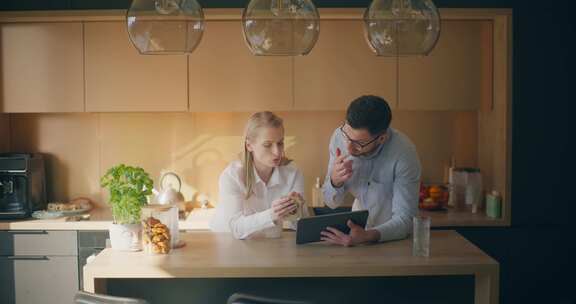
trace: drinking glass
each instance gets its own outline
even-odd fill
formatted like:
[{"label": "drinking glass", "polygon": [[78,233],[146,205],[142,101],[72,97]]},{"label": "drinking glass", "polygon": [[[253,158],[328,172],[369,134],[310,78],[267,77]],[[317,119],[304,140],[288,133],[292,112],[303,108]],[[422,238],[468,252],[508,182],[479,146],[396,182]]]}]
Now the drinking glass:
[{"label": "drinking glass", "polygon": [[430,225],[431,221],[430,217],[426,216],[414,216],[413,219],[413,255],[415,256],[428,257],[430,253]]}]

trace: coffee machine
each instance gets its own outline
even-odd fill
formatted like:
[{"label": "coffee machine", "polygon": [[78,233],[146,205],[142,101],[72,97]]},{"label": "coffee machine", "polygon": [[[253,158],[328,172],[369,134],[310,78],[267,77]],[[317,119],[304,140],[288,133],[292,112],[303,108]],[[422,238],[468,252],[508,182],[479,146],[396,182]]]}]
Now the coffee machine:
[{"label": "coffee machine", "polygon": [[33,211],[45,209],[47,203],[45,177],[45,167],[43,155],[38,153],[0,153],[0,219],[13,219],[29,217]]}]

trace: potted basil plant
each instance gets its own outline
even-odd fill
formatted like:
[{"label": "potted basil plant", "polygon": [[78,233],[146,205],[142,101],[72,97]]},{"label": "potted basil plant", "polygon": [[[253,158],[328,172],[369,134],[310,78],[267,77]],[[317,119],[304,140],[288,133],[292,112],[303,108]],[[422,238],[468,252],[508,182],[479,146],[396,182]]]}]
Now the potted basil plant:
[{"label": "potted basil plant", "polygon": [[111,245],[113,250],[130,251],[137,251],[142,250],[141,239],[141,227],[140,223],[141,209],[147,202],[147,196],[152,194],[153,182],[146,171],[139,167],[134,167],[121,164],[109,169],[101,179],[101,186],[108,189],[110,194],[109,204],[113,215],[113,222],[109,228]]}]

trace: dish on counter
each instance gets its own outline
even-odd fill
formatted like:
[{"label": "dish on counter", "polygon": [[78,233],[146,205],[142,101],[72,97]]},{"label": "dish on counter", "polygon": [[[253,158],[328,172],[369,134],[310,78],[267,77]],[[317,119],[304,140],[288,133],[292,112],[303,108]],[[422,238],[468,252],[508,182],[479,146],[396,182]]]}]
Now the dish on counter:
[{"label": "dish on counter", "polygon": [[43,210],[33,211],[32,216],[33,218],[42,219],[47,219],[63,217],[77,215],[85,213],[91,210],[92,209],[79,209],[75,210],[57,211]]},{"label": "dish on counter", "polygon": [[83,211],[92,209],[92,203],[89,198],[79,197],[80,198],[75,198],[70,201],[66,203],[62,202],[51,202],[47,204],[47,211],[63,211],[63,212],[84,210]]},{"label": "dish on counter", "polygon": [[51,202],[47,204],[47,210],[39,210],[32,213],[32,218],[43,219],[48,219],[69,216],[77,215],[85,213],[91,210],[93,205],[91,200],[87,198],[79,197],[81,198],[76,198],[67,203],[59,202]]}]

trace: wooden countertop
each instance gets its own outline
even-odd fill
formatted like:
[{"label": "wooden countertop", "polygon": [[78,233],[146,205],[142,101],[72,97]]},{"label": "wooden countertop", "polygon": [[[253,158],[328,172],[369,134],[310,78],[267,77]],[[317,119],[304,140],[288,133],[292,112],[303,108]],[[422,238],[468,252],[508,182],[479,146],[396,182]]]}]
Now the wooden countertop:
[{"label": "wooden countertop", "polygon": [[228,233],[196,232],[185,233],[180,236],[187,244],[184,248],[173,250],[170,254],[150,256],[142,252],[123,252],[105,249],[90,263],[84,267],[85,282],[98,278],[225,278],[248,277],[329,277],[386,276],[472,274],[498,268],[498,263],[460,235],[454,231],[431,231],[431,257],[413,257],[411,253],[412,247],[412,239],[355,247],[343,247],[319,243],[295,245],[295,232],[284,232],[282,238],[268,239],[236,240]]},{"label": "wooden countertop", "polygon": [[[66,217],[51,219],[33,219],[11,220],[0,220],[0,230],[107,230],[112,221],[111,209],[99,208],[91,211],[89,220],[75,221],[68,221]],[[182,230],[209,230],[209,221],[214,209],[195,209],[190,214],[186,220],[179,220],[179,228]]]},{"label": "wooden countertop", "polygon": [[98,208],[90,211],[90,220],[74,221],[68,221],[68,217],[63,217],[51,219],[35,219],[33,218],[17,220],[0,220],[0,230],[107,230],[109,225],[112,221],[112,216],[109,209],[102,209]]},{"label": "wooden countertop", "polygon": [[[112,221],[112,216],[109,209],[100,208],[90,211],[90,220],[76,221],[68,221],[65,217],[61,218],[40,220],[36,219],[12,220],[0,220],[0,230],[107,230],[109,225]],[[452,210],[442,211],[425,211],[419,210],[420,214],[432,217],[431,227],[455,227],[478,226],[505,226],[510,225],[503,219],[494,219],[486,217],[483,211],[479,213],[475,214],[468,211],[456,211]],[[198,209],[193,210],[186,219],[178,221],[180,230],[209,230],[209,223],[214,213],[215,209]]]}]

